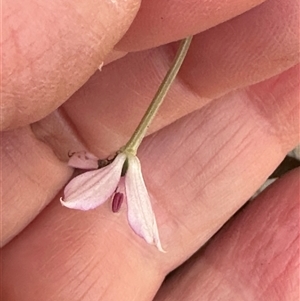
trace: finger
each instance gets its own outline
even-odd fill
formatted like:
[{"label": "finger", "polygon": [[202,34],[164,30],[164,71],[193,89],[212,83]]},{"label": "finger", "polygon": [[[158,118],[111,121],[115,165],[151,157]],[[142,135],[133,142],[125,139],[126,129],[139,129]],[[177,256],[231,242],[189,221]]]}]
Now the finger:
[{"label": "finger", "polygon": [[[148,139],[143,145],[140,151],[146,159],[143,163],[143,168],[148,171],[145,175],[145,183],[151,183],[151,190],[160,204],[156,210],[163,216],[168,215],[170,219],[162,218],[162,223],[174,236],[166,234],[165,242],[167,251],[172,250],[177,253],[179,261],[186,254],[190,254],[198,247],[203,244],[225,223],[227,219],[243,205],[261,185],[284,158],[286,153],[299,143],[299,99],[297,95],[299,87],[298,72],[298,67],[294,67],[284,73],[265,82],[250,87],[243,91],[237,91],[212,103],[201,110],[189,115],[157,133]],[[272,87],[271,93],[266,87]],[[288,91],[285,85],[288,81]]]},{"label": "finger", "polygon": [[3,3],[4,20],[2,50],[4,56],[2,72],[2,111],[1,128],[5,129],[20,126],[40,119],[55,109],[80,87],[90,77],[128,28],[136,13],[139,5],[139,0],[123,1],[65,1],[52,2],[38,1],[7,1]]},{"label": "finger", "polygon": [[271,185],[269,189],[261,194],[240,212],[201,250],[167,279],[156,296],[155,301],[182,300],[190,301],[195,300],[200,296],[204,300],[298,300],[299,294],[298,284],[299,248],[299,169],[293,171]]},{"label": "finger", "polygon": [[[285,7],[276,6],[277,1],[269,1],[269,12],[262,6],[256,8],[257,13],[248,12],[213,29],[196,36],[193,41],[186,60],[176,82],[169,93],[162,108],[150,129],[152,132],[193,111],[200,108],[208,102],[229,92],[261,81],[278,74],[296,64],[299,58],[297,54],[299,52],[297,31],[298,25],[297,17],[292,15],[295,7],[292,1]],[[169,67],[175,51],[174,46],[168,45],[154,50],[131,54],[122,60],[103,68],[102,72],[96,73],[85,86],[72,96],[63,108],[76,127],[79,134],[84,140],[89,149],[100,156],[105,156],[123,145],[135,128],[151,100],[159,84]],[[39,136],[43,140],[42,130]],[[268,19],[264,18],[267,13]]]},{"label": "finger", "polygon": [[52,151],[43,143],[35,138],[29,128],[23,128],[23,129],[8,131],[1,134],[1,160],[4,177],[1,180],[1,206],[0,210],[1,220],[1,230],[0,245],[1,247],[5,244],[17,234],[35,218],[37,214],[41,211],[58,192],[71,175],[72,171],[64,162],[60,162]]},{"label": "finger", "polygon": [[[168,254],[163,254],[147,244],[133,233],[126,222],[126,209],[123,207],[119,215],[112,214],[109,202],[93,211],[84,213],[61,208],[57,200],[48,207],[44,211],[22,234],[7,245],[3,250],[4,297],[16,300],[22,293],[22,300],[43,300],[51,297],[57,301],[78,298],[82,300],[92,299],[95,295],[105,300],[151,300],[165,275],[185,260],[209,239],[225,222],[233,213],[237,211],[278,164],[289,148],[296,144],[298,125],[296,108],[298,104],[297,78],[293,80],[293,69],[277,79],[277,88],[272,95],[268,95],[269,99],[276,99],[276,95],[282,100],[272,112],[272,116],[263,114],[256,102],[252,102],[246,91],[241,91],[212,103],[204,109],[187,116],[146,140],[140,153],[145,179],[152,198],[154,210],[156,214],[162,243]],[[286,122],[284,117],[288,112],[291,123],[284,124],[290,134],[283,136],[281,121]],[[287,81],[294,86],[284,93],[274,94],[283,91]],[[32,280],[36,284],[35,291],[26,290]],[[281,110],[288,105],[290,110]],[[256,93],[260,90],[257,84]],[[291,98],[289,103],[285,97]]]},{"label": "finger", "polygon": [[[0,148],[3,177],[2,184],[0,214],[2,218],[2,228],[0,240],[0,247],[9,241],[30,223],[53,198],[71,177],[72,171],[67,165],[68,155],[68,151],[73,150],[82,150],[86,147],[75,134],[68,120],[57,111],[49,117],[49,128],[44,127],[43,131],[44,136],[53,131],[58,134],[54,137],[49,134],[46,138],[58,147],[51,149],[41,141],[36,139],[29,127],[3,132],[1,136],[1,144]],[[65,154],[61,158],[60,154]]]},{"label": "finger", "polygon": [[264,0],[245,1],[241,0],[221,1],[197,1],[193,0],[183,1],[176,1],[171,3],[167,1],[159,1],[142,1],[140,9],[133,23],[123,38],[115,48],[130,51],[134,51],[151,48],[160,45],[181,39],[189,35],[196,34],[232,18],[260,4]]}]

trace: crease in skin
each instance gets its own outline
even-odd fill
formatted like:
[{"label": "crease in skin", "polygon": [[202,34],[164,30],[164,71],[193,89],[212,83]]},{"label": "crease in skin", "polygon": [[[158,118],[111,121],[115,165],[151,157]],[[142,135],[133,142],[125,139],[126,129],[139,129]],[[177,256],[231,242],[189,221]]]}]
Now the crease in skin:
[{"label": "crease in skin", "polygon": [[31,124],[31,129],[36,138],[37,139],[45,143],[56,155],[58,159],[67,162],[69,158],[68,154],[69,152],[78,151],[87,149],[83,141],[77,131],[76,127],[72,121],[68,116],[67,112],[61,107],[54,112],[49,115],[41,120],[35,123]]},{"label": "crease in skin", "polygon": [[[117,60],[122,58],[128,54],[128,52],[120,51],[118,51],[114,49],[112,49],[112,50],[105,58],[102,63],[103,63],[103,65],[102,67],[107,66],[108,64],[113,62]],[[102,68],[98,68],[100,69],[101,72],[102,70]],[[99,65],[101,66],[101,64]]]},{"label": "crease in skin", "polygon": [[[258,114],[264,118],[271,126],[269,128],[271,133],[280,140],[284,152],[286,151],[287,145],[290,145],[290,142],[282,140],[282,137],[290,137],[290,128],[294,127],[299,129],[299,116],[298,112],[300,107],[300,101],[294,101],[295,97],[299,92],[299,63],[287,70],[282,74],[276,76],[268,80],[261,82],[258,86],[254,85],[246,89],[246,92],[251,100],[251,103]],[[294,142],[293,149],[299,142],[299,136],[296,131],[293,137]],[[280,118],[284,118],[284,122],[280,123],[279,127],[277,121]],[[288,84],[284,86],[280,82],[284,81]],[[284,106],[282,106],[282,101],[286,102]],[[270,115],[270,110],[274,112]]]},{"label": "crease in skin", "polygon": [[[116,49],[128,51],[139,51],[147,49],[180,40],[189,35],[194,35],[209,29],[249,10],[256,6],[261,4],[265,0],[241,1],[192,1],[179,1],[171,3],[154,0],[156,1],[142,1],[140,9],[133,23],[121,41],[116,45]],[[144,27],[149,28],[146,36],[142,29]],[[181,18],[177,18],[180,14]]]},{"label": "crease in skin", "polygon": [[[69,288],[67,287],[71,286],[74,287],[74,291],[78,301],[84,300],[84,296],[88,296],[89,292],[91,289],[99,280],[96,276],[92,283],[91,281],[87,281],[90,276],[94,271],[98,269],[98,265],[99,266],[103,265],[101,263],[106,259],[104,258],[99,260],[99,257],[96,255],[91,258],[89,258],[85,266],[82,270],[78,271],[78,274],[74,275],[70,274],[73,278],[69,278],[69,281],[68,286],[64,286],[59,290],[55,293],[55,297],[58,298],[63,298],[69,294]],[[79,292],[81,291],[81,286],[85,286],[83,292]],[[86,282],[90,283],[87,287],[83,284]],[[76,286],[72,285],[72,282],[76,282]],[[80,279],[80,283],[78,283],[78,279]]]},{"label": "crease in skin", "polygon": [[[298,21],[296,17],[289,18],[290,13],[297,11],[298,5],[291,2],[284,3],[277,0],[268,1],[248,12],[204,32],[199,34],[199,38],[194,39],[190,51],[192,55],[188,56],[186,62],[192,64],[194,60],[194,68],[199,68],[198,77],[193,75],[193,69],[183,66],[182,71],[186,78],[190,78],[190,83],[199,94],[213,98],[220,97],[231,90],[234,83],[234,89],[242,88],[248,85],[252,85],[272,77],[281,73],[296,65],[299,61],[299,55],[298,38],[290,28],[298,28]],[[248,26],[252,22],[254,26]],[[235,31],[227,29],[235,28]],[[216,65],[218,68],[211,67]],[[268,18],[264,17],[268,14]],[[219,51],[223,48],[223,52]]]}]

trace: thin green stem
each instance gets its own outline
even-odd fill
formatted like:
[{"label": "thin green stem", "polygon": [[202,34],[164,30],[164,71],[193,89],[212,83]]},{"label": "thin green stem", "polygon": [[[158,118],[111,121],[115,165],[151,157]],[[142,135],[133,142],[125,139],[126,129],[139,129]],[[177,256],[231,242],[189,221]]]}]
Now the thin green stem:
[{"label": "thin green stem", "polygon": [[166,75],[154,97],[150,105],[144,115],[138,126],[129,140],[122,150],[131,153],[135,155],[139,146],[141,143],[146,133],[149,126],[156,114],[163,101],[181,66],[183,62],[189,48],[192,39],[192,35],[182,40],[174,60],[171,67]]}]

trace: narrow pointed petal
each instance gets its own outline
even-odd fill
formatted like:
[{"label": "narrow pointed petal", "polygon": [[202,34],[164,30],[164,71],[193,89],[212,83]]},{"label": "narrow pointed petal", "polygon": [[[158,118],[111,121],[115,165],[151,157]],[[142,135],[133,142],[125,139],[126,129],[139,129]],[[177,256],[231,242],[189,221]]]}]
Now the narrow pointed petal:
[{"label": "narrow pointed petal", "polygon": [[84,169],[97,169],[98,167],[98,158],[91,153],[84,151],[79,151],[81,152],[76,152],[72,154],[68,162],[68,165],[75,168]]},{"label": "narrow pointed petal", "polygon": [[144,182],[141,170],[139,159],[136,156],[130,155],[128,157],[128,168],[127,172],[125,176],[125,182],[127,203],[128,209],[128,221],[134,232],[145,239],[147,243],[151,244],[155,244],[160,251],[165,252],[162,247],[159,237],[158,230],[154,213],[152,209],[150,198],[148,194],[147,189]]},{"label": "narrow pointed petal", "polygon": [[97,207],[106,201],[113,193],[118,185],[120,178],[122,170],[123,165],[126,159],[126,154],[119,154],[111,164],[103,168],[93,171],[86,172],[76,177],[65,187],[64,194],[64,199],[60,200],[63,206],[74,209],[87,210],[93,209]]}]

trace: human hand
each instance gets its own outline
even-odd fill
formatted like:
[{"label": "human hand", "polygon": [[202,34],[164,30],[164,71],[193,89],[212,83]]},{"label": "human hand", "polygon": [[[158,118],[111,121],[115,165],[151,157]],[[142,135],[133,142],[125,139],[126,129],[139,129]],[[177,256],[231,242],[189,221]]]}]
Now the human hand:
[{"label": "human hand", "polygon": [[[153,96],[173,57],[177,46],[171,45],[131,54],[107,66],[87,80],[125,31],[138,7],[128,0],[122,13],[112,14],[110,10],[122,12],[122,4],[117,9],[108,2],[95,4],[102,7],[89,7],[87,2],[71,16],[59,4],[54,14],[37,15],[47,41],[41,40],[37,34],[31,35],[36,44],[15,48],[3,44],[3,52],[6,56],[3,69],[3,126],[19,129],[3,132],[2,151],[3,173],[2,238],[7,244],[2,252],[3,266],[3,300],[152,300],[166,274],[184,262],[204,244],[248,199],[290,150],[299,142],[298,91],[298,66],[297,2],[271,0],[244,14],[209,30],[205,30],[249,9],[249,1],[236,1],[229,3],[207,3],[203,6],[187,1],[167,8],[169,15],[155,2],[146,2],[128,33],[116,47],[113,56],[136,50],[149,48],[203,31],[195,37],[184,65],[151,129],[153,134],[146,138],[139,153],[146,183],[152,198],[163,246],[168,254],[162,254],[131,232],[126,220],[126,206],[117,214],[112,214],[108,203],[90,212],[73,211],[61,207],[58,199],[73,171],[62,161],[70,151],[86,148],[101,158],[124,145]],[[155,300],[297,300],[298,229],[297,194],[299,189],[298,174],[295,170],[263,193],[215,237],[209,244],[163,284]],[[163,15],[161,32],[149,33],[148,22]],[[18,21],[29,17],[25,13],[31,7],[25,4]],[[17,32],[36,25],[32,22],[17,28]],[[65,33],[48,29],[53,26],[66,29]],[[40,120],[63,102],[62,107]],[[79,90],[65,103],[66,98],[81,86]],[[29,56],[23,66],[23,53]],[[14,52],[10,49],[22,49],[24,53]],[[14,70],[8,78],[6,70]],[[20,232],[34,218],[33,223]],[[98,10],[100,16],[91,16]],[[111,21],[104,18],[113,15]]]}]

